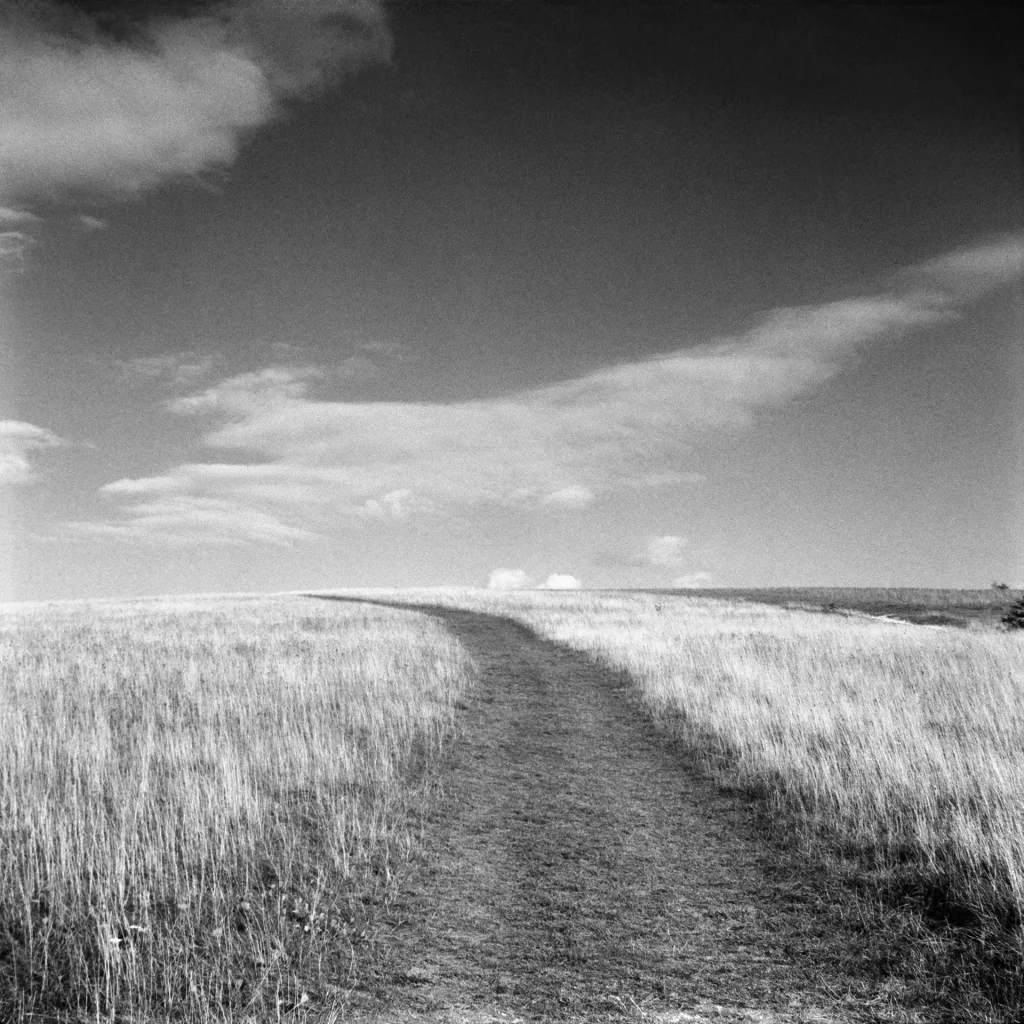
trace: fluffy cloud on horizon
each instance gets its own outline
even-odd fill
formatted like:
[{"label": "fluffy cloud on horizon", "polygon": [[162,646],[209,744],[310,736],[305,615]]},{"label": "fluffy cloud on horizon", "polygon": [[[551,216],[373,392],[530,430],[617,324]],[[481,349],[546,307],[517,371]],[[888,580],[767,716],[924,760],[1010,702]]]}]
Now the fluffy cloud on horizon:
[{"label": "fluffy cloud on horizon", "polygon": [[566,574],[550,574],[546,580],[538,589],[559,590],[572,590],[580,588],[580,582],[576,577]]},{"label": "fluffy cloud on horizon", "polygon": [[[326,535],[343,522],[420,517],[484,505],[537,511],[578,512],[609,494],[686,482],[690,450],[707,434],[747,427],[759,413],[811,392],[850,365],[864,346],[959,317],[962,306],[986,291],[1020,278],[1024,239],[1015,234],[902,270],[875,294],[811,306],[774,310],[745,333],[683,348],[661,356],[599,369],[578,378],[502,397],[452,403],[343,401],[316,395],[331,384],[330,368],[277,365],[229,378],[168,405],[174,414],[203,421],[202,445],[227,454],[225,461],[184,463],[158,475],[113,481],[101,491],[119,510],[102,522],[76,524],[76,532],[132,541],[201,541],[212,503],[223,513],[215,536],[236,527],[238,540],[266,541],[271,520],[277,543]],[[679,551],[647,552],[667,568]],[[250,530],[249,512],[266,517]]]},{"label": "fluffy cloud on horizon", "polygon": [[648,542],[645,553],[645,561],[652,566],[667,568],[679,567],[682,563],[683,557],[683,551],[687,543],[685,538],[673,535],[663,535],[665,536],[652,537]]},{"label": "fluffy cloud on horizon", "polygon": [[710,586],[713,580],[712,574],[705,571],[694,571],[683,575],[673,580],[672,585],[674,588],[685,589],[698,589]]},{"label": "fluffy cloud on horizon", "polygon": [[512,569],[498,568],[491,572],[487,585],[487,589],[503,591],[531,589],[552,590],[571,590],[580,588],[580,581],[574,576],[567,574],[553,573],[548,575],[544,582],[537,584],[523,569]]},{"label": "fluffy cloud on horizon", "polygon": [[389,58],[391,41],[381,0],[233,0],[206,15],[152,18],[136,40],[112,40],[82,15],[70,14],[68,8],[40,0],[31,4],[5,5],[0,10],[0,199],[7,202],[88,190],[119,196],[131,195],[167,179],[192,176],[233,163],[245,135],[277,116],[284,99],[312,92],[337,76]]},{"label": "fluffy cloud on horizon", "polygon": [[487,585],[487,589],[498,590],[515,590],[531,588],[533,584],[527,573],[521,569],[514,569],[498,568],[491,572]]}]

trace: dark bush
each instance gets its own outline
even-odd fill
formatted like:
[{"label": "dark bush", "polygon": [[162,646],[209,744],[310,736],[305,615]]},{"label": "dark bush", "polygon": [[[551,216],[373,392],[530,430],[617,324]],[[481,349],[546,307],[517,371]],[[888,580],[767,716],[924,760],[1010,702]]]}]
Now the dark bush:
[{"label": "dark bush", "polygon": [[1011,605],[1001,620],[1008,628],[1015,629],[1024,629],[1024,596]]}]

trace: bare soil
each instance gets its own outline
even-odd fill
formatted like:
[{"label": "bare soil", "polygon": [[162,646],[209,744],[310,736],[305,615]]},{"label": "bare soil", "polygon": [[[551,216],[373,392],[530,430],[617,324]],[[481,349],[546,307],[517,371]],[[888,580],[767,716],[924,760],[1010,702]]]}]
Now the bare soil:
[{"label": "bare soil", "polygon": [[907,963],[857,899],[823,883],[804,859],[765,836],[757,803],[714,785],[690,752],[673,743],[634,702],[630,680],[503,618],[439,608],[422,609],[443,618],[481,667],[481,681],[462,706],[462,733],[443,768],[444,797],[424,824],[420,850],[398,879],[397,895],[382,908],[375,925],[374,964],[345,1011],[357,1019],[458,1021],[607,1020],[810,1022],[957,1019],[941,1012],[923,982],[908,975]]}]

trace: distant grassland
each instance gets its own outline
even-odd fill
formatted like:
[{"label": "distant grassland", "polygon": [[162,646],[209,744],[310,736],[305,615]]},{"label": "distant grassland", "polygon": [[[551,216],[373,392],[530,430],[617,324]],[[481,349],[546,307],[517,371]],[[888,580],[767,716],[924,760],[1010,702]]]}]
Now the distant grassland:
[{"label": "distant grassland", "polygon": [[90,1019],[272,1019],[299,1002],[325,1000],[358,978],[367,939],[362,899],[388,888],[392,869],[411,849],[418,816],[430,801],[430,776],[422,771],[453,728],[453,702],[474,677],[472,661],[435,620],[409,612],[291,597],[262,597],[0,607],[0,1020],[16,1020],[34,1012],[88,1015]]},{"label": "distant grassland", "polygon": [[[874,615],[894,617],[921,624],[967,626],[976,625],[995,626],[1012,603],[1023,595],[1023,590],[999,590],[991,587],[983,589],[869,588],[773,588],[737,590],[715,589],[685,591],[685,596],[745,600],[788,607],[833,611],[852,610]],[[663,592],[679,594],[678,590]]]},{"label": "distant grassland", "polygon": [[897,873],[965,915],[986,915],[1011,924],[1020,920],[1024,898],[1024,635],[994,630],[934,629],[861,617],[813,614],[742,601],[633,593],[498,592],[424,593],[420,600],[455,604],[516,618],[545,636],[590,654],[635,679],[643,705],[675,734],[701,751],[720,778],[765,796],[806,837],[844,857]]}]

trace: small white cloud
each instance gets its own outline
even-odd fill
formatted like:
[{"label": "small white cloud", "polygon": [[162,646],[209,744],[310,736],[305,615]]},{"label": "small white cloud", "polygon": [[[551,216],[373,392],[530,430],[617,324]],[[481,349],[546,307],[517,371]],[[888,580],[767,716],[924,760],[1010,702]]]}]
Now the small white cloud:
[{"label": "small white cloud", "polygon": [[523,569],[512,569],[498,568],[491,572],[487,585],[488,589],[499,590],[516,590],[529,588],[532,584],[530,579]]},{"label": "small white cloud", "polygon": [[16,230],[0,231],[0,270],[4,270],[17,272],[23,270],[26,250],[34,243],[34,238],[22,231]]},{"label": "small white cloud", "polygon": [[65,443],[51,431],[22,421],[4,420],[0,422],[0,485],[9,484],[29,484],[37,477],[29,457],[29,453],[36,450],[56,447]]},{"label": "small white cloud", "polygon": [[650,565],[662,567],[678,567],[682,562],[682,554],[687,542],[683,537],[671,535],[651,537],[646,547],[646,553],[647,561]]},{"label": "small white cloud", "polygon": [[214,366],[214,357],[190,350],[182,352],[161,354],[156,356],[140,357],[129,360],[114,360],[126,376],[148,381],[167,380],[179,387],[187,387],[195,384],[210,373]]},{"label": "small white cloud", "polygon": [[399,342],[380,340],[363,341],[355,347],[358,352],[365,353],[375,359],[388,362],[404,362],[410,360],[415,356],[411,347]]},{"label": "small white cloud", "polygon": [[99,489],[101,494],[118,496],[129,495],[141,495],[172,492],[179,487],[179,478],[172,476],[157,477],[137,479],[123,478],[104,485]]},{"label": "small white cloud", "polygon": [[0,225],[24,224],[38,221],[41,219],[27,210],[0,206]]},{"label": "small white cloud", "polygon": [[576,577],[571,575],[557,574],[551,574],[547,578],[544,584],[542,584],[540,589],[557,590],[563,590],[578,589],[580,584]]},{"label": "small white cloud", "polygon": [[685,574],[673,580],[672,586],[676,588],[685,589],[696,589],[703,588],[709,585],[713,578],[712,574],[705,571],[697,571]]},{"label": "small white cloud", "polygon": [[299,401],[304,399],[310,382],[323,379],[327,375],[321,368],[309,366],[289,366],[271,365],[259,371],[243,373],[223,381],[203,392],[178,399],[170,405],[173,412],[188,415],[215,411],[241,418],[248,414],[269,412],[280,407],[285,401]]},{"label": "small white cloud", "polygon": [[96,217],[88,215],[79,215],[78,222],[86,231],[93,232],[105,230],[109,225],[106,221]]},{"label": "small white cloud", "polygon": [[373,360],[362,354],[353,354],[344,358],[331,370],[330,377],[335,381],[342,384],[364,384],[374,380],[381,375],[381,370]]},{"label": "small white cloud", "polygon": [[418,504],[411,489],[401,488],[387,493],[375,499],[369,499],[364,506],[367,514],[373,518],[399,520],[408,520]]},{"label": "small white cloud", "polygon": [[569,509],[581,509],[592,503],[594,499],[594,493],[588,488],[581,485],[572,485],[560,489],[553,492],[543,499],[543,504],[556,506]]}]

